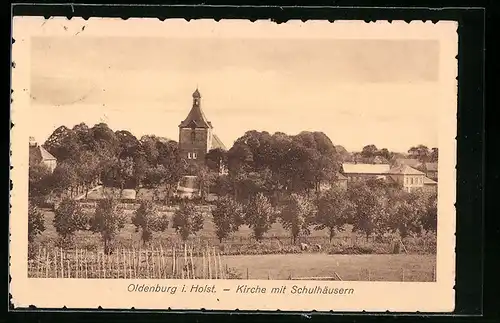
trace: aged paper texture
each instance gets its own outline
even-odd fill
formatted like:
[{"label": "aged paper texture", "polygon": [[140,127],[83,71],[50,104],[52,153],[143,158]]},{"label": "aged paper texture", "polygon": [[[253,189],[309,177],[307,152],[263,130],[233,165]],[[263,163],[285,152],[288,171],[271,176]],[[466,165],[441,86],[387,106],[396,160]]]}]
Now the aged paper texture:
[{"label": "aged paper texture", "polygon": [[226,310],[451,312],[454,308],[455,252],[455,191],[457,84],[457,24],[450,21],[431,22],[291,21],[279,25],[269,21],[213,20],[102,19],[14,17],[13,34],[11,174],[10,265],[12,303],[17,307],[66,308]]}]

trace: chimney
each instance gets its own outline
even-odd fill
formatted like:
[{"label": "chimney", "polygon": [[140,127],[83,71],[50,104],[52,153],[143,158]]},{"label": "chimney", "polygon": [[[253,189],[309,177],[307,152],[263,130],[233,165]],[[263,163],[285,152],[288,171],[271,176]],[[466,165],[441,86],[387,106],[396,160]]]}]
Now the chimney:
[{"label": "chimney", "polygon": [[37,143],[34,137],[30,136],[29,139],[29,143],[30,147],[36,147],[37,145]]}]

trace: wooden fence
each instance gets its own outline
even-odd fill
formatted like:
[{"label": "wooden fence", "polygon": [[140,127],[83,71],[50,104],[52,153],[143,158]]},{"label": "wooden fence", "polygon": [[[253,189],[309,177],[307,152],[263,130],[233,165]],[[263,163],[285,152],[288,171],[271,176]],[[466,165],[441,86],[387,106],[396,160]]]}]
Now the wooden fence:
[{"label": "wooden fence", "polygon": [[182,248],[173,248],[168,250],[160,249],[117,249],[110,255],[106,255],[101,251],[91,251],[79,249],[72,250],[56,249],[49,250],[44,248],[39,250],[33,259],[28,261],[28,277],[33,278],[92,278],[111,279],[115,278],[164,279],[230,279],[227,266],[223,264],[221,255],[213,248],[208,247],[198,250],[194,255],[192,247],[186,245]]}]

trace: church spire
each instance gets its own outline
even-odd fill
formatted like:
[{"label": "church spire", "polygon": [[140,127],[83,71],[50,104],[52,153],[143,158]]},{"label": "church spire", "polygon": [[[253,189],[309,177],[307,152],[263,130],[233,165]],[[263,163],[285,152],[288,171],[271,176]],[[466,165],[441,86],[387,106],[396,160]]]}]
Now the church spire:
[{"label": "church spire", "polygon": [[193,100],[193,104],[191,110],[185,120],[181,122],[180,127],[183,128],[213,128],[201,109],[201,95],[197,87],[192,96]]}]

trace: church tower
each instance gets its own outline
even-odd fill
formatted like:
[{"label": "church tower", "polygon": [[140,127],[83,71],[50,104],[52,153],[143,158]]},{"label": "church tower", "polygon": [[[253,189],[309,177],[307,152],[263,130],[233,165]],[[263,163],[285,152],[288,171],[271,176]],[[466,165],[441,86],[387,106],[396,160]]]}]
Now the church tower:
[{"label": "church tower", "polygon": [[182,121],[179,126],[179,150],[182,158],[189,163],[204,163],[207,152],[214,148],[226,149],[220,140],[213,132],[213,127],[210,121],[208,121],[201,108],[201,94],[197,88],[192,95],[192,106],[190,111],[185,120]]}]

